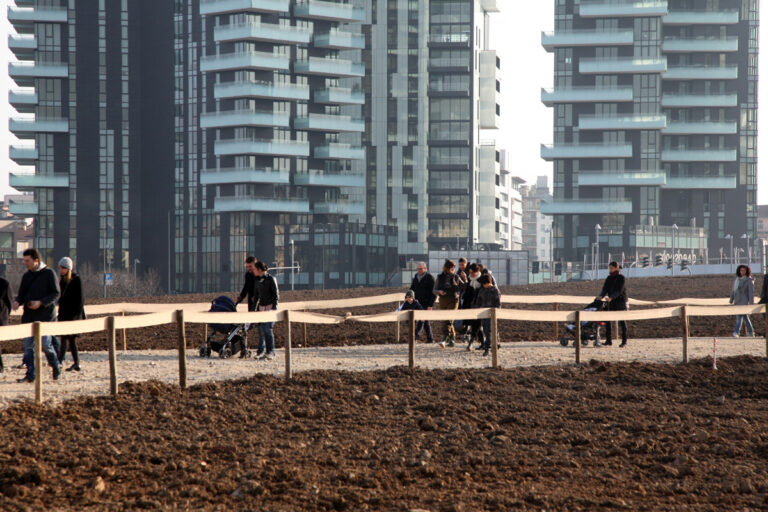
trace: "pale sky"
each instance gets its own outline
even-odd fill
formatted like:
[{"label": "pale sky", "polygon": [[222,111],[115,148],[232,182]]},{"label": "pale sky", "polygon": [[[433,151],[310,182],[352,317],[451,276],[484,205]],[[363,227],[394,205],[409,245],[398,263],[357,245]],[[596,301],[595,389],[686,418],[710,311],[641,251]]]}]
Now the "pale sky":
[{"label": "pale sky", "polygon": [[[540,46],[541,31],[554,30],[554,0],[542,0],[527,4],[525,9],[520,9],[520,4],[514,0],[498,0],[502,12],[492,16],[491,37],[491,47],[497,50],[501,61],[501,130],[485,132],[484,138],[496,138],[498,147],[509,150],[511,173],[533,183],[538,175],[549,175],[551,184],[552,165],[540,159],[540,143],[552,143],[552,111],[540,102],[540,89],[553,86],[553,57]],[[8,172],[17,167],[8,157],[8,146],[18,142],[8,131],[8,117],[17,113],[8,103],[8,88],[14,86],[7,75],[7,63],[14,58],[7,48],[7,34],[12,30],[7,20],[7,7],[11,0],[0,0],[0,108],[0,194],[12,192],[8,184]],[[768,205],[768,186],[758,188],[758,203]],[[764,135],[759,142],[758,155],[768,155],[768,137]],[[768,80],[760,80],[759,98],[768,98]],[[768,31],[761,31],[760,44],[763,49],[768,48]],[[768,66],[764,50],[760,56],[760,72]],[[764,123],[765,115],[759,115],[759,129]],[[758,184],[762,181],[763,173],[759,165]]]}]

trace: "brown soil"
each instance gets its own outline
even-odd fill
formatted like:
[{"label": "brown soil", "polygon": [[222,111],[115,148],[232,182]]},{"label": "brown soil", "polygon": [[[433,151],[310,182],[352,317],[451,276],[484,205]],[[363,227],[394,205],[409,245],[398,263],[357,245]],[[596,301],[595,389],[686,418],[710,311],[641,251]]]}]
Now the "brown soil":
[{"label": "brown soil", "polygon": [[[628,279],[628,289],[631,297],[644,300],[667,300],[685,297],[712,298],[728,296],[732,281],[732,276],[689,277]],[[308,325],[306,340],[303,327],[298,326],[293,332],[293,344],[303,346],[331,346],[392,343],[396,341],[394,324],[375,324],[347,323],[335,326]],[[597,295],[603,283],[594,281],[577,281],[567,283],[504,287],[502,293],[521,295]],[[176,347],[176,332],[174,326],[169,325],[127,331],[128,349],[172,349]],[[554,324],[504,321],[499,324],[501,342],[554,340]],[[396,289],[357,288],[345,290],[281,292],[281,301],[326,300],[392,294]],[[633,338],[659,338],[680,336],[680,324],[678,319],[633,322],[629,327],[629,336]],[[730,336],[734,323],[734,317],[693,318],[690,323],[690,336]],[[172,296],[93,299],[87,303],[96,304],[127,301],[153,303],[207,302],[219,294],[190,294]],[[343,316],[347,311],[356,314],[370,314],[395,311],[395,303],[347,310],[324,310],[316,312]],[[95,333],[81,336],[79,344],[81,350],[106,350],[105,334]],[[186,329],[190,349],[198,347],[204,339],[204,327],[200,325],[188,325]],[[552,305],[509,304],[504,307],[519,309],[552,309]],[[277,324],[275,328],[276,346],[282,346],[285,338],[285,324]],[[765,322],[762,317],[752,317],[757,335],[764,336]],[[20,342],[5,342],[4,352],[20,352]],[[402,322],[400,342],[406,342],[407,324]],[[759,275],[755,282],[757,298],[763,283]],[[251,346],[256,344],[257,333],[253,330],[249,337]],[[561,305],[559,309],[579,309],[575,306]],[[433,325],[435,336],[439,337],[440,327]],[[118,348],[122,343],[121,335],[118,340]],[[229,293],[233,298],[238,293]]]},{"label": "brown soil", "polygon": [[742,357],[720,360],[716,372],[707,359],[686,365],[608,364],[593,362],[583,367],[545,367],[511,370],[409,371],[403,368],[367,373],[314,372],[301,374],[291,383],[269,376],[192,387],[187,391],[155,382],[123,385],[119,398],[80,398],[59,407],[14,406],[0,414],[0,500],[3,510],[121,510],[128,509],[313,511],[317,510],[468,511],[491,510],[693,510],[700,511],[755,510],[768,508],[768,401],[764,380],[768,367],[766,359]]}]

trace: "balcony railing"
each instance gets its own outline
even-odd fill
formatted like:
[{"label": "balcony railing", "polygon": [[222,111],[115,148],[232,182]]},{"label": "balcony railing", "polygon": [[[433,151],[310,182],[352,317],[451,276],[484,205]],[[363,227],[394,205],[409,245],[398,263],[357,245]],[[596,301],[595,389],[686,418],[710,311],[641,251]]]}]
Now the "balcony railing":
[{"label": "balcony railing", "polygon": [[214,96],[216,99],[229,98],[247,98],[245,97],[282,99],[295,100],[309,100],[309,85],[305,84],[283,83],[285,82],[277,83],[262,81],[239,80],[231,82],[221,82],[214,85]]},{"label": "balcony railing", "polygon": [[549,106],[556,103],[622,102],[631,102],[633,99],[633,87],[573,87],[564,89],[542,89],[541,94],[542,102]]}]

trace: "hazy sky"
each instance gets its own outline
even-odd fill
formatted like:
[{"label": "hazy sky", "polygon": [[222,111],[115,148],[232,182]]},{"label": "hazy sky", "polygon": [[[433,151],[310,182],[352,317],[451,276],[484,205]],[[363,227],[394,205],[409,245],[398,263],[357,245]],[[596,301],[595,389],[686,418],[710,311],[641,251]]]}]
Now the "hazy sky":
[{"label": "hazy sky", "polygon": [[[501,59],[501,130],[485,132],[484,138],[495,138],[499,147],[509,150],[511,172],[529,181],[535,181],[536,176],[545,174],[551,177],[551,164],[540,159],[540,144],[552,142],[552,111],[540,102],[540,91],[542,87],[551,87],[553,82],[553,55],[545,52],[540,43],[541,31],[553,30],[554,23],[554,0],[541,0],[527,4],[524,11],[516,0],[498,0],[503,12],[492,16],[491,43]],[[17,166],[8,159],[8,146],[16,140],[8,131],[8,116],[16,114],[7,102],[8,88],[13,85],[7,76],[7,61],[13,58],[7,47],[7,33],[12,30],[7,20],[7,6],[10,0],[0,0],[0,11],[2,34],[0,38],[0,134],[0,163],[3,169],[0,175],[0,193],[4,194],[12,190],[8,187],[8,172]],[[761,187],[758,191],[758,203],[768,204],[768,187]],[[759,90],[759,97],[768,99],[768,81],[761,80]],[[768,138],[764,134],[759,144],[759,154],[764,155],[768,147]],[[760,46],[768,49],[768,31],[760,31]],[[764,49],[760,57],[760,71],[767,65]],[[758,184],[762,181],[763,172],[759,169]],[[760,128],[766,115],[760,115]]]}]

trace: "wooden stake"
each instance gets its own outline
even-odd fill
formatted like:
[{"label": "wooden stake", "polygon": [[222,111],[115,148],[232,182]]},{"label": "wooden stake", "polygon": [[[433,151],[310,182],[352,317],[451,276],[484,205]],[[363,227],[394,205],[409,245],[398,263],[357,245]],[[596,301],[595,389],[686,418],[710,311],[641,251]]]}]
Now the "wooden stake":
[{"label": "wooden stake", "polygon": [[491,346],[492,364],[492,368],[498,368],[498,348],[499,340],[498,329],[497,312],[496,308],[491,308]]},{"label": "wooden stake", "polygon": [[33,362],[35,369],[35,403],[39,405],[42,404],[42,343],[41,322],[34,322],[33,326],[34,348],[34,362]]},{"label": "wooden stake", "polygon": [[682,335],[683,363],[688,363],[689,358],[688,355],[689,328],[689,326],[687,311],[687,307],[683,304],[681,313],[682,329]]},{"label": "wooden stake", "polygon": [[[204,334],[203,345],[205,345],[207,344],[208,334],[208,324],[203,324],[204,326]],[[244,331],[244,332],[246,339],[246,344],[247,342],[247,331]]]},{"label": "wooden stake", "polygon": [[[400,324],[399,317],[398,317],[395,323],[395,343],[399,343],[400,339]],[[400,304],[398,301],[396,304],[396,311],[398,307],[399,308]]]},{"label": "wooden stake", "polygon": [[766,356],[768,359],[768,303],[766,303],[765,306],[765,324],[766,330],[765,334],[766,352]]},{"label": "wooden stake", "polygon": [[108,352],[109,364],[110,386],[110,396],[117,396],[118,392],[118,388],[116,370],[116,340],[115,317],[111,316],[107,318],[107,334]]},{"label": "wooden stake", "polygon": [[[124,327],[122,330],[123,347],[123,351],[127,353],[127,335],[126,330]],[[125,317],[125,313],[123,310],[122,315],[123,319]]]},{"label": "wooden stake", "polygon": [[304,323],[303,325],[304,337],[304,345],[302,346],[307,347],[308,345],[308,336],[307,323]]},{"label": "wooden stake", "polygon": [[187,388],[186,345],[186,340],[184,318],[184,314],[183,310],[177,310],[176,314],[178,338],[179,366],[179,383],[182,390]]},{"label": "wooden stake", "polygon": [[409,315],[410,331],[408,352],[409,356],[409,368],[413,369],[415,366],[415,349],[416,333],[416,329],[415,310],[410,310]]},{"label": "wooden stake", "polygon": [[[558,322],[554,322],[554,334],[555,342],[559,342],[559,326]],[[559,309],[559,305],[558,303],[554,303],[554,310],[556,313]]]},{"label": "wooden stake", "polygon": [[575,346],[575,355],[576,363],[578,366],[581,362],[581,337],[582,331],[580,317],[580,311],[575,311],[576,317],[575,322],[576,328],[575,337],[576,335]]},{"label": "wooden stake", "polygon": [[290,381],[292,378],[292,354],[291,331],[290,311],[285,311],[286,330],[285,357],[285,377],[286,381]]}]

